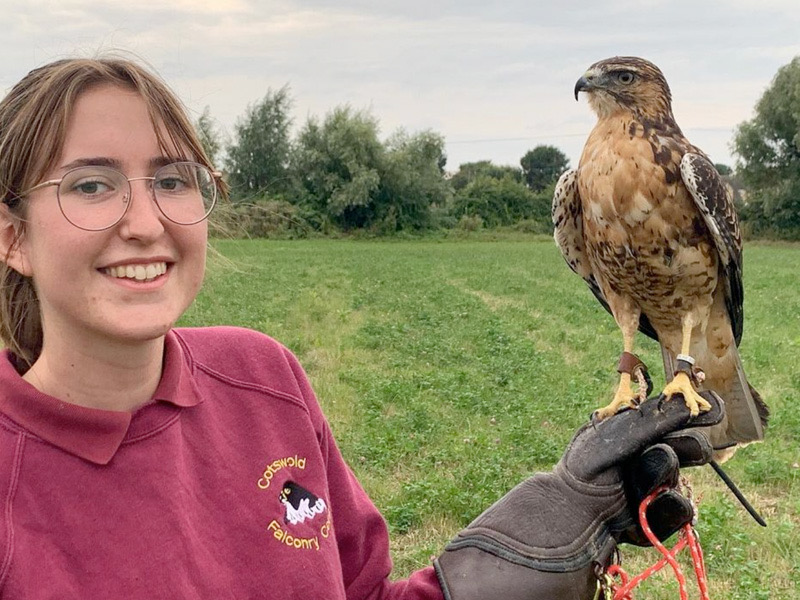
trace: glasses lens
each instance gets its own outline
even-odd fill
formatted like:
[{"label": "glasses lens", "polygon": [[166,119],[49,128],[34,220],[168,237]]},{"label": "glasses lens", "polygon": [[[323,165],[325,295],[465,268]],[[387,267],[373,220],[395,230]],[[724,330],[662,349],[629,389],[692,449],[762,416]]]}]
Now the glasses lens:
[{"label": "glasses lens", "polygon": [[166,217],[178,224],[192,224],[200,222],[208,216],[215,205],[217,189],[215,179],[211,171],[204,166],[194,163],[181,162],[168,165],[158,170],[154,177],[153,188],[158,205]]},{"label": "glasses lens", "polygon": [[125,211],[129,188],[127,179],[115,169],[99,166],[88,166],[71,170],[65,175],[58,188],[58,199],[61,210],[67,220],[77,227],[88,230],[101,230],[112,226],[121,219]]}]

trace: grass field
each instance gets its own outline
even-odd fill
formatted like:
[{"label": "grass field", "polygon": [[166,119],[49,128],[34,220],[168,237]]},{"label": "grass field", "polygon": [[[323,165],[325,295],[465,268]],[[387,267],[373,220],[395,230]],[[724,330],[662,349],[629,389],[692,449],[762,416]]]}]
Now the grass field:
[{"label": "grass field", "polygon": [[[280,340],[296,353],[307,370],[345,456],[391,526],[396,577],[428,563],[453,534],[521,479],[538,470],[550,470],[574,430],[613,393],[622,338],[611,317],[598,305],[581,280],[569,271],[549,238],[500,241],[225,241],[214,244],[226,260],[213,261],[204,291],[182,324],[232,324],[259,329]],[[796,599],[800,590],[800,412],[793,404],[800,395],[800,245],[750,245],[745,248],[745,332],[741,350],[748,377],[773,410],[767,442],[742,449],[728,465],[728,471],[770,524],[765,530],[755,524],[707,467],[688,471],[696,494],[700,496],[699,528],[709,571],[712,599]],[[670,578],[658,576],[636,596],[654,600],[678,598],[677,587]],[[639,335],[637,351],[651,367],[657,387],[664,384],[656,345]],[[654,551],[623,548],[626,569],[636,573],[655,560]]]}]

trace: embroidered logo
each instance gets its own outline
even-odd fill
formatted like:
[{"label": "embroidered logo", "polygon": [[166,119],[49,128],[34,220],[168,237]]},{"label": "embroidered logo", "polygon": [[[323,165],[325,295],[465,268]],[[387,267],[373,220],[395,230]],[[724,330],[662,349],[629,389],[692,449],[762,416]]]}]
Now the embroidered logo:
[{"label": "embroidered logo", "polygon": [[312,550],[319,551],[322,541],[332,536],[332,525],[327,505],[325,500],[298,484],[293,478],[302,478],[307,465],[305,457],[295,455],[280,458],[268,463],[256,484],[262,491],[268,491],[269,505],[282,511],[282,518],[277,516],[269,521],[266,528],[281,545],[297,550]]},{"label": "embroidered logo", "polygon": [[294,525],[311,519],[320,514],[324,513],[327,507],[323,499],[316,496],[293,481],[286,481],[280,494],[280,500],[285,508],[285,521]]}]

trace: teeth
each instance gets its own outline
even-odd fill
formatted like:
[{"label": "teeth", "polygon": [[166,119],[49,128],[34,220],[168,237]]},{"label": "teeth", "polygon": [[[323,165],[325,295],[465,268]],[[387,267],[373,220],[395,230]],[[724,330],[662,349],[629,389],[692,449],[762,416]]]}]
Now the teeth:
[{"label": "teeth", "polygon": [[141,264],[104,268],[103,272],[115,278],[125,278],[134,279],[138,281],[148,281],[166,273],[167,267],[165,262]]}]

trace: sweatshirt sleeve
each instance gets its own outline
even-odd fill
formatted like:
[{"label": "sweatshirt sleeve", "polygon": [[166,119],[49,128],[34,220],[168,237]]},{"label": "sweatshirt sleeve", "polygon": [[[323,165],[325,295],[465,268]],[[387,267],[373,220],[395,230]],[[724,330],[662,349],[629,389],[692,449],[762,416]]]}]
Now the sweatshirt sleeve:
[{"label": "sweatshirt sleeve", "polygon": [[303,370],[296,358],[287,351],[289,362],[312,417],[318,425],[320,447],[327,464],[328,488],[333,528],[337,542],[345,587],[348,600],[443,600],[444,596],[432,565],[413,573],[407,580],[390,581],[389,576],[392,566],[389,550],[389,538],[386,523],[344,460]]}]

